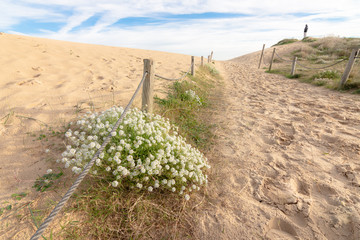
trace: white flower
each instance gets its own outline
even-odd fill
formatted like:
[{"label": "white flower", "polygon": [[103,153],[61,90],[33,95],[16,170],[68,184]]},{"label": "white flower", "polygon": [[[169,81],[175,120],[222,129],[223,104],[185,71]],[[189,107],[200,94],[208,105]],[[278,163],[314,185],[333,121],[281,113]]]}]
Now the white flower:
[{"label": "white flower", "polygon": [[48,174],[52,173],[52,169],[48,169],[47,171],[47,175]]},{"label": "white flower", "polygon": [[187,193],[184,197],[187,202],[190,198],[190,197]]},{"label": "white flower", "polygon": [[50,151],[50,149],[46,149],[45,152],[45,153],[49,153]]},{"label": "white flower", "polygon": [[[106,147],[107,152],[101,152],[95,162],[97,168],[91,173],[96,173],[97,169],[99,173],[105,174],[110,177],[112,186],[117,185],[115,181],[121,181],[118,179],[125,179],[124,183],[130,184],[130,188],[145,189],[150,192],[157,188],[161,188],[184,195],[192,190],[200,189],[198,187],[207,183],[207,177],[202,171],[209,168],[207,160],[201,153],[190,145],[184,142],[186,140],[177,134],[178,129],[172,126],[169,121],[160,116],[144,113],[136,109],[132,109],[125,117],[123,123],[121,123],[116,133],[116,137],[111,140]],[[76,122],[76,126],[79,130],[74,132],[70,129],[66,132],[68,145],[62,155],[62,161],[66,168],[72,166],[73,172],[80,173],[82,169],[93,157],[97,149],[100,149],[102,143],[111,131],[123,109],[118,107],[112,107],[111,109],[98,113],[88,114]],[[189,95],[194,96],[194,103],[198,100],[195,92],[188,90]]]},{"label": "white flower", "polygon": [[72,168],[72,170],[74,173],[79,174],[80,173],[82,169],[75,166]]},{"label": "white flower", "polygon": [[113,187],[117,187],[118,185],[118,181],[114,180],[116,181],[114,181],[111,183]]}]

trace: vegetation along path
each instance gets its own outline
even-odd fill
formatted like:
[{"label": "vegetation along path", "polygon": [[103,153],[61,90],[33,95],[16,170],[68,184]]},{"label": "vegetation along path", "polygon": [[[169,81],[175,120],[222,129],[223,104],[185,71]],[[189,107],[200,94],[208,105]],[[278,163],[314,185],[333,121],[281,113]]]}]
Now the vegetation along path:
[{"label": "vegetation along path", "polygon": [[218,126],[216,132],[218,136],[217,143],[210,153],[211,176],[204,206],[197,214],[198,218],[196,230],[197,237],[201,239],[360,239],[360,196],[359,192],[360,166],[360,95],[346,94],[311,85],[277,75],[269,74],[257,69],[259,53],[239,57],[230,61],[215,64],[224,76],[224,90],[222,99],[218,103],[214,110],[220,113],[213,115]]}]

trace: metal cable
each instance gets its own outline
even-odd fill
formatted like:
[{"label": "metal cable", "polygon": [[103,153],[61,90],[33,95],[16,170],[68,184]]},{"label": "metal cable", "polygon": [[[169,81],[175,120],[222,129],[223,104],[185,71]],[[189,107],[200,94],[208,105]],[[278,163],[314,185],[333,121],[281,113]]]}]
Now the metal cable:
[{"label": "metal cable", "polygon": [[303,65],[298,62],[296,62],[296,64],[304,68],[309,69],[319,69],[317,70],[328,68],[336,65],[344,61],[344,60],[348,60],[346,59],[342,59],[342,60],[328,66],[323,67],[315,68],[308,67]]},{"label": "metal cable", "polygon": [[187,72],[179,78],[175,79],[172,79],[168,78],[155,74],[156,77],[166,80],[171,81],[176,81],[181,80],[190,72],[193,65],[194,64],[191,64],[189,69],[188,72]]},{"label": "metal cable", "polygon": [[107,137],[106,138],[100,148],[95,154],[88,164],[87,164],[82,172],[78,177],[70,188],[60,201],[45,220],[40,226],[30,240],[36,240],[39,238],[50,223],[56,216],[57,214],[63,207],[82,181],[87,174],[100,154],[104,149],[109,142],[111,138],[111,134],[115,132],[119,126],[121,122],[125,116],[141,87],[148,72],[145,72],[142,79],[139,84],[131,99],[118,120]]}]

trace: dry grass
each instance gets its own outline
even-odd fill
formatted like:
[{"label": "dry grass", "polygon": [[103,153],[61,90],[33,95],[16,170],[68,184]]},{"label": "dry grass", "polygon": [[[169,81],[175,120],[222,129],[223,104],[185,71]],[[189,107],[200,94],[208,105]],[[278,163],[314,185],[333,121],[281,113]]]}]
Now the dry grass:
[{"label": "dry grass", "polygon": [[[340,79],[347,63],[347,59],[350,55],[352,49],[360,47],[360,39],[356,38],[325,37],[320,39],[312,38],[307,38],[302,41],[298,41],[284,46],[277,46],[277,52],[282,58],[290,60],[294,58],[294,56],[298,57],[298,63],[296,67],[297,78],[301,81],[313,84],[319,86],[324,86],[331,89],[337,89],[339,84]],[[343,89],[344,90],[348,90],[354,93],[360,93],[360,81],[359,60],[357,60],[351,73],[349,79]],[[281,59],[275,58],[271,73],[278,73],[290,77],[291,66],[291,62],[282,61]],[[331,67],[323,69],[308,69],[301,66],[298,64],[311,68],[322,68],[342,60],[345,60],[343,62]]]},{"label": "dry grass", "polygon": [[[84,239],[84,235],[88,239],[194,239],[194,221],[192,217],[196,209],[201,208],[205,194],[202,189],[199,193],[193,193],[189,202],[185,200],[177,194],[170,193],[169,191],[158,191],[150,193],[146,191],[137,190],[119,186],[118,188],[111,187],[109,182],[99,177],[89,176],[80,193],[74,196],[70,206],[65,212],[73,217],[62,223],[61,228],[55,234],[65,239]],[[185,81],[181,86],[178,83],[176,89],[186,90],[189,84],[197,90],[196,92],[201,95],[211,92],[213,78],[220,78],[216,69],[210,67],[208,68],[200,68],[195,77],[191,77],[187,84]],[[188,118],[193,122],[195,120],[181,112],[179,116],[172,116],[176,111],[173,110],[174,105],[170,104],[170,111],[164,108],[162,114],[170,113],[173,120],[178,123],[180,129],[191,139],[189,136],[197,136],[196,141],[192,141],[193,144],[204,149],[203,142],[198,140],[198,135],[202,138],[207,134],[198,134],[200,127],[196,127],[196,129],[187,129],[188,124],[184,124],[184,117]],[[190,115],[201,117],[201,110],[195,108]],[[170,102],[175,102],[176,94],[171,93]],[[211,139],[206,138],[207,145],[211,142]],[[73,221],[77,219],[82,219],[79,221]],[[179,117],[180,121],[176,121]]]}]

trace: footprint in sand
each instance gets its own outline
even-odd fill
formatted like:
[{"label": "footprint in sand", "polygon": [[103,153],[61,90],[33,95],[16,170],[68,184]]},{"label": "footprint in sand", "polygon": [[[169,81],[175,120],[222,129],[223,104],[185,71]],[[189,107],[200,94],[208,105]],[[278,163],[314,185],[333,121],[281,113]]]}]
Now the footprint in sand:
[{"label": "footprint in sand", "polygon": [[27,79],[29,80],[25,80],[18,82],[18,85],[22,86],[23,85],[31,85],[38,84],[42,84],[42,82],[38,80],[34,79]]},{"label": "footprint in sand", "polygon": [[[354,169],[351,165],[347,164],[343,165],[338,165],[335,167],[337,172],[341,175],[345,177],[351,184],[352,185],[357,186],[359,187],[360,185],[357,174],[356,168]],[[360,170],[358,169],[357,169],[358,171]]]},{"label": "footprint in sand", "polygon": [[[251,188],[254,198],[261,202],[274,206],[292,216],[305,217],[309,215],[310,203],[308,199],[310,198],[310,187],[307,183],[297,179],[289,176],[280,174],[280,171],[279,174],[276,174],[270,177],[266,177],[262,178],[255,174],[250,174],[251,182]],[[299,211],[301,213],[299,216]]]},{"label": "footprint in sand", "polygon": [[32,70],[37,71],[43,71],[43,68],[39,67],[32,67]]},{"label": "footprint in sand", "polygon": [[286,221],[279,218],[273,218],[269,221],[268,226],[269,230],[266,234],[266,239],[271,239],[293,240],[300,239],[295,229],[291,224]]},{"label": "footprint in sand", "polygon": [[335,206],[339,206],[342,204],[341,201],[342,200],[336,190],[330,186],[326,184],[322,183],[314,183],[311,189],[311,194],[314,198],[321,199],[325,200],[329,205]]},{"label": "footprint in sand", "polygon": [[266,178],[263,183],[260,189],[262,193],[266,198],[269,203],[280,205],[289,204],[296,204],[298,200],[297,194],[296,191],[296,182],[291,179],[287,179],[284,177],[279,179]]},{"label": "footprint in sand", "polygon": [[296,132],[294,126],[293,128],[292,124],[284,124],[280,125],[276,128],[275,128],[273,133],[274,137],[279,145],[288,146],[293,142],[295,133]]}]

